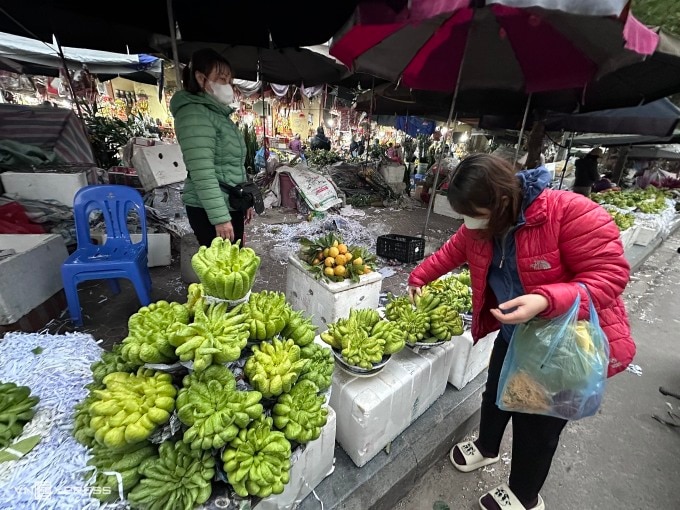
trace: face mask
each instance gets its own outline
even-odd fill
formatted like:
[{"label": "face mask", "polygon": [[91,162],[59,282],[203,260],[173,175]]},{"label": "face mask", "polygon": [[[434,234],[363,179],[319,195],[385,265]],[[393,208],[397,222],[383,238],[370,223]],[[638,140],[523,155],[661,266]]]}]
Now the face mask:
[{"label": "face mask", "polygon": [[489,220],[486,218],[476,218],[464,215],[463,214],[463,219],[465,226],[469,229],[473,230],[477,230],[484,229],[488,227]]},{"label": "face mask", "polygon": [[228,105],[234,102],[234,92],[232,86],[229,84],[223,84],[210,81],[208,83],[212,91],[212,95],[220,102],[226,105]]}]

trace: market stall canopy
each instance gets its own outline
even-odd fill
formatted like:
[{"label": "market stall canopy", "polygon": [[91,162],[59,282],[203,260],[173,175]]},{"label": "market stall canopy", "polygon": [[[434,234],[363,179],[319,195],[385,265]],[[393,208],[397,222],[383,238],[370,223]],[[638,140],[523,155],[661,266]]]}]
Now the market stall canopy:
[{"label": "market stall canopy", "polygon": [[[19,162],[28,162],[27,156],[22,156],[21,146],[35,147],[48,153],[53,153],[62,165],[89,166],[95,166],[95,161],[90,143],[84,132],[82,124],[72,110],[50,107],[0,104],[0,142],[9,143],[11,147],[4,147],[9,150],[3,154],[6,158],[10,153]],[[25,165],[29,167],[36,165]]]},{"label": "market stall canopy", "polygon": [[636,134],[665,137],[672,135],[680,120],[680,109],[669,100],[665,98],[648,104],[635,107],[613,109],[569,115],[556,113],[549,115],[545,122],[546,130],[564,130],[578,132],[620,134]]},{"label": "market stall canopy", "polygon": [[631,148],[627,157],[630,159],[655,159],[676,160],[680,160],[680,153],[667,150],[653,146],[639,146]]},{"label": "market stall canopy", "polygon": [[610,135],[586,134],[574,137],[573,145],[578,147],[585,146],[600,146],[607,147],[624,146],[646,144],[669,144],[680,143],[680,132],[676,131],[673,135],[666,137],[647,136],[637,135]]},{"label": "market stall canopy", "polygon": [[311,86],[327,83],[335,83],[341,80],[349,73],[346,67],[329,54],[328,46],[323,44],[301,48],[276,48],[272,47],[264,48],[253,46],[232,45],[200,42],[181,42],[178,46],[179,57],[180,61],[188,64],[194,52],[205,47],[210,47],[222,55],[230,62],[235,77],[245,80],[254,81],[259,79],[271,83],[286,85],[293,84]]},{"label": "market stall canopy", "polygon": [[[219,43],[269,47],[270,43],[278,47],[296,47],[325,43],[342,27],[355,8],[358,0],[344,0],[325,7],[316,0],[297,0],[293,3],[268,0],[257,2],[250,0],[234,0],[204,3],[188,0],[171,0],[173,18],[184,42],[196,40]],[[53,34],[65,45],[113,51],[150,52],[152,35],[171,36],[167,0],[119,0],[105,8],[91,3],[72,0],[34,0],[28,1],[0,0],[0,31],[24,36],[29,35],[51,42]],[[318,13],[311,23],[309,13]]]},{"label": "market stall canopy", "polygon": [[[106,52],[79,48],[63,47],[64,56],[70,70],[81,70],[85,64],[91,74],[102,76],[106,79],[120,75],[133,80],[145,83],[155,84],[162,81],[163,67],[161,59],[146,54],[134,55]],[[0,67],[9,71],[26,74],[35,74],[51,76],[58,76],[59,70],[63,65],[56,44],[49,44],[38,40],[0,32]]]}]

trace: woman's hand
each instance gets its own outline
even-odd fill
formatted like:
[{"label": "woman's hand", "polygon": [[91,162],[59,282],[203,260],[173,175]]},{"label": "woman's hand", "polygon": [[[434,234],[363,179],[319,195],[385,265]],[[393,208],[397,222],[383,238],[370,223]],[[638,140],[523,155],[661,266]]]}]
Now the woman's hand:
[{"label": "woman's hand", "polygon": [[414,303],[416,296],[420,296],[422,294],[421,287],[413,286],[409,285],[408,288],[408,293],[411,303]]},{"label": "woman's hand", "polygon": [[[518,324],[525,323],[544,311],[549,305],[548,299],[541,295],[535,294],[526,294],[500,304],[497,309],[492,309],[491,312],[498,321],[504,324]],[[507,313],[503,312],[508,310],[513,310]]]},{"label": "woman's hand", "polygon": [[234,232],[233,227],[231,222],[227,222],[221,224],[215,225],[216,232],[216,236],[229,241],[234,242]]},{"label": "woman's hand", "polygon": [[255,215],[255,211],[252,207],[248,209],[247,210],[245,214],[245,218],[244,222],[246,225],[250,223],[254,217]]}]

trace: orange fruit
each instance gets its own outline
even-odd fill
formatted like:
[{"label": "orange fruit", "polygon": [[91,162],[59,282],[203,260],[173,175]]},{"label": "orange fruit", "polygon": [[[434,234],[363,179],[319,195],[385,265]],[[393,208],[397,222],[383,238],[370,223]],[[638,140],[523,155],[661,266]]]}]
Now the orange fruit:
[{"label": "orange fruit", "polygon": [[321,259],[323,256],[323,252],[322,250],[318,250],[316,254],[316,258]]},{"label": "orange fruit", "polygon": [[329,250],[329,256],[334,258],[338,256],[340,252],[339,251],[337,247],[331,247]]},{"label": "orange fruit", "polygon": [[332,247],[333,245],[333,247],[337,247],[339,246],[339,242],[338,240],[334,240],[333,243]]},{"label": "orange fruit", "polygon": [[341,254],[336,257],[335,258],[335,264],[338,265],[345,265],[346,261],[346,259],[344,255]]},{"label": "orange fruit", "polygon": [[324,257],[328,257],[329,255],[329,248],[325,248],[322,253]]},{"label": "orange fruit", "polygon": [[324,274],[327,276],[335,276],[334,269],[330,267],[326,267],[324,270]]},{"label": "orange fruit", "polygon": [[329,256],[324,261],[325,266],[328,267],[332,267],[335,263],[335,259]]},{"label": "orange fruit", "polygon": [[366,266],[364,270],[364,274],[367,274],[371,272],[372,271],[370,267]]},{"label": "orange fruit", "polygon": [[315,258],[312,263],[312,265],[316,265],[320,264],[321,260],[319,258]]},{"label": "orange fruit", "polygon": [[340,253],[340,254],[344,254],[348,252],[348,249],[346,245],[342,243],[340,243],[337,247]]},{"label": "orange fruit", "polygon": [[344,254],[346,262],[347,262],[351,261],[353,256],[351,252],[348,251],[348,252]]},{"label": "orange fruit", "polygon": [[354,265],[362,265],[363,263],[363,261],[361,257],[358,257],[354,259],[353,262]]},{"label": "orange fruit", "polygon": [[342,265],[339,265],[334,268],[334,274],[337,276],[344,276],[346,272],[346,268]]}]

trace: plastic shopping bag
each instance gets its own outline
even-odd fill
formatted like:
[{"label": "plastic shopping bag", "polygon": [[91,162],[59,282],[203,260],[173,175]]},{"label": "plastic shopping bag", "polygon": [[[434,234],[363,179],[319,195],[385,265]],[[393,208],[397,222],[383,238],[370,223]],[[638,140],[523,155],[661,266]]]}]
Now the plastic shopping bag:
[{"label": "plastic shopping bag", "polygon": [[500,376],[496,405],[502,410],[545,415],[571,420],[575,420],[594,415],[600,406],[605,386],[609,355],[609,346],[591,299],[590,304],[590,321],[578,320],[580,296],[578,296],[568,312],[560,317],[552,319],[534,319],[515,328]]}]

